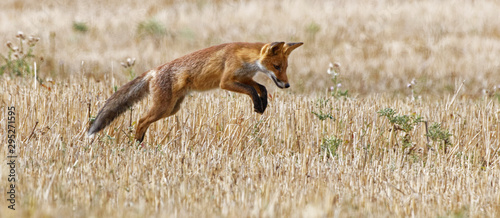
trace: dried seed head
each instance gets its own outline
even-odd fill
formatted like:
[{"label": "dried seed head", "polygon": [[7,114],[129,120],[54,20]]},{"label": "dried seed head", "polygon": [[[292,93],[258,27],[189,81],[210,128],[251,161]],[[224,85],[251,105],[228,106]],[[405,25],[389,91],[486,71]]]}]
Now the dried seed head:
[{"label": "dried seed head", "polygon": [[135,63],[135,58],[128,58],[127,57],[126,62],[122,62],[120,63],[124,68],[128,68],[133,66]]},{"label": "dried seed head", "polygon": [[39,40],[39,39],[38,37],[30,36],[32,35],[28,36],[28,45],[31,47],[35,46],[36,44]]},{"label": "dried seed head", "polygon": [[16,37],[21,39],[24,40],[25,38],[25,36],[23,32],[22,31],[18,31],[18,34],[17,32]]},{"label": "dried seed head", "polygon": [[490,93],[490,91],[486,89],[483,89],[482,91],[483,95],[489,95]]},{"label": "dried seed head", "polygon": [[7,41],[6,45],[10,50],[14,51],[13,47],[14,47],[12,43],[13,42]]},{"label": "dried seed head", "polygon": [[135,63],[135,58],[127,58],[127,63],[129,66],[133,66]]},{"label": "dried seed head", "polygon": [[495,92],[500,91],[500,85],[494,85],[493,88],[493,92]]},{"label": "dried seed head", "polygon": [[413,78],[410,83],[407,84],[407,88],[411,88],[409,89],[413,88],[413,85],[414,87],[417,83],[415,79]]}]

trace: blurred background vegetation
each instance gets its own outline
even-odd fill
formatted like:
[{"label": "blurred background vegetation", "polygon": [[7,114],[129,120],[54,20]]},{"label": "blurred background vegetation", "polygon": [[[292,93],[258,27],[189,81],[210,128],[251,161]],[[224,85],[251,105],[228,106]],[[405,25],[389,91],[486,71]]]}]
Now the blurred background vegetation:
[{"label": "blurred background vegetation", "polygon": [[[134,72],[140,73],[193,51],[217,44],[237,41],[260,42],[283,41],[302,41],[306,44],[291,56],[289,72],[292,88],[287,92],[302,93],[325,92],[335,86],[326,72],[331,62],[340,65],[338,79],[342,81],[342,90],[348,90],[351,95],[362,96],[378,93],[419,96],[424,95],[440,96],[452,94],[465,79],[463,95],[475,97],[494,92],[500,83],[500,24],[497,20],[500,3],[496,1],[396,1],[384,0],[352,1],[300,0],[278,1],[189,0],[185,1],[140,1],[124,0],[91,1],[8,0],[0,2],[0,26],[0,54],[7,57],[11,49],[4,44],[10,41],[18,47],[15,35],[19,31],[40,39],[33,51],[30,62],[37,62],[39,80],[71,80],[74,75],[80,75],[107,83],[111,77],[122,84],[130,79],[129,73],[120,67],[120,63],[129,58],[135,58]],[[262,75],[256,78],[272,88],[272,83]],[[8,58],[2,58],[0,66],[6,66]]]}]

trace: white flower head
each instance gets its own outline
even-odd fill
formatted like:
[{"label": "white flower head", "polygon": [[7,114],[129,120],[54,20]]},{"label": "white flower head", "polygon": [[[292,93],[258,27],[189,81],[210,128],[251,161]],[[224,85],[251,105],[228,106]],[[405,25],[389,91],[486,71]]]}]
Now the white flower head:
[{"label": "white flower head", "polygon": [[16,37],[21,39],[24,40],[25,38],[25,36],[23,32],[22,31],[18,31],[18,34],[17,32]]},{"label": "white flower head", "polygon": [[331,63],[330,62],[327,72],[329,75],[337,76],[338,74],[335,69],[335,67],[334,69],[335,65]]},{"label": "white flower head", "polygon": [[128,66],[133,66],[135,63],[135,58],[127,58],[127,63],[130,65]]},{"label": "white flower head", "polygon": [[485,89],[482,90],[483,95],[489,95],[490,94],[489,90]]},{"label": "white flower head", "polygon": [[327,73],[330,74],[334,73],[333,66],[332,62],[331,64],[330,62],[329,67],[327,70]]},{"label": "white flower head", "polygon": [[136,59],[134,58],[128,58],[127,57],[126,62],[122,62],[120,63],[124,68],[128,68],[134,66],[135,62]]}]

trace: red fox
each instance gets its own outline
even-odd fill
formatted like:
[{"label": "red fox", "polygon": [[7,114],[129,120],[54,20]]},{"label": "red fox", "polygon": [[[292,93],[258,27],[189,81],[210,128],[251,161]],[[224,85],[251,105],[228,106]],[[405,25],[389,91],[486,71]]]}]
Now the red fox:
[{"label": "red fox", "polygon": [[255,112],[262,114],[268,105],[266,88],[252,79],[257,72],[262,72],[269,76],[279,88],[290,88],[286,73],[288,62],[288,57],[292,51],[303,44],[302,42],[294,43],[275,42],[269,43],[251,43],[237,42],[218,45],[197,51],[174,60],[144,73],[121,87],[110,97],[99,111],[96,118],[88,130],[88,135],[92,136],[107,126],[117,117],[124,112],[135,103],[151,93],[153,103],[147,114],[140,119],[136,129],[135,140],[142,142],[146,131],[152,123],[162,118],[170,116],[178,112],[186,94],[192,91],[203,91],[219,87],[223,89],[249,95],[253,102]]}]

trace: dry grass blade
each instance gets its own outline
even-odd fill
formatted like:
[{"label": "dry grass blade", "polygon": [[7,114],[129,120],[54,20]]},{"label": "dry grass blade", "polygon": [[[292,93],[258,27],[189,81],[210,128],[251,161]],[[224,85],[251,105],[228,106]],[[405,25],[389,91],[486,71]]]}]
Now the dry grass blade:
[{"label": "dry grass blade", "polygon": [[[144,148],[131,145],[128,137],[124,137],[130,121],[128,115],[122,116],[89,144],[85,138],[87,126],[88,100],[79,94],[91,90],[106,91],[104,83],[86,82],[87,88],[74,84],[55,84],[51,92],[43,89],[31,90],[29,84],[19,79],[16,86],[2,84],[1,93],[31,93],[7,101],[18,108],[18,172],[19,212],[11,213],[5,208],[0,209],[2,217],[23,213],[39,216],[56,213],[69,215],[131,217],[140,216],[194,216],[198,214],[209,216],[297,216],[301,215],[384,216],[429,216],[463,214],[474,216],[497,216],[500,212],[498,194],[500,172],[498,147],[485,141],[498,142],[497,118],[476,111],[498,111],[498,104],[475,104],[468,100],[456,99],[449,110],[460,116],[449,117],[445,110],[433,110],[422,104],[380,96],[361,99],[331,99],[333,121],[320,121],[311,112],[315,107],[302,107],[315,101],[317,97],[275,93],[267,112],[262,116],[252,113],[251,101],[244,95],[227,95],[221,91],[192,94],[178,115],[155,123],[149,131]],[[446,122],[456,145],[446,153],[436,145],[426,155],[413,148],[409,154],[400,147],[386,147],[389,137],[386,124],[375,115],[378,109],[386,106],[399,108],[400,113],[429,114],[428,120]],[[337,148],[334,156],[325,157],[323,151],[316,148],[323,143],[322,138],[330,135],[339,136],[343,144]],[[427,144],[424,128],[416,128],[413,133],[415,146],[424,148]],[[133,120],[146,110],[146,101],[134,107]],[[296,146],[295,138],[299,138],[306,149]],[[437,107],[447,104],[442,100],[434,100]],[[38,127],[33,130],[33,120],[39,120]],[[1,179],[0,187],[6,187],[6,179]],[[492,146],[490,153],[486,153],[486,146]],[[99,105],[92,105],[92,111],[96,111]],[[4,149],[1,157],[7,156]],[[4,127],[1,135],[6,135]]]}]

